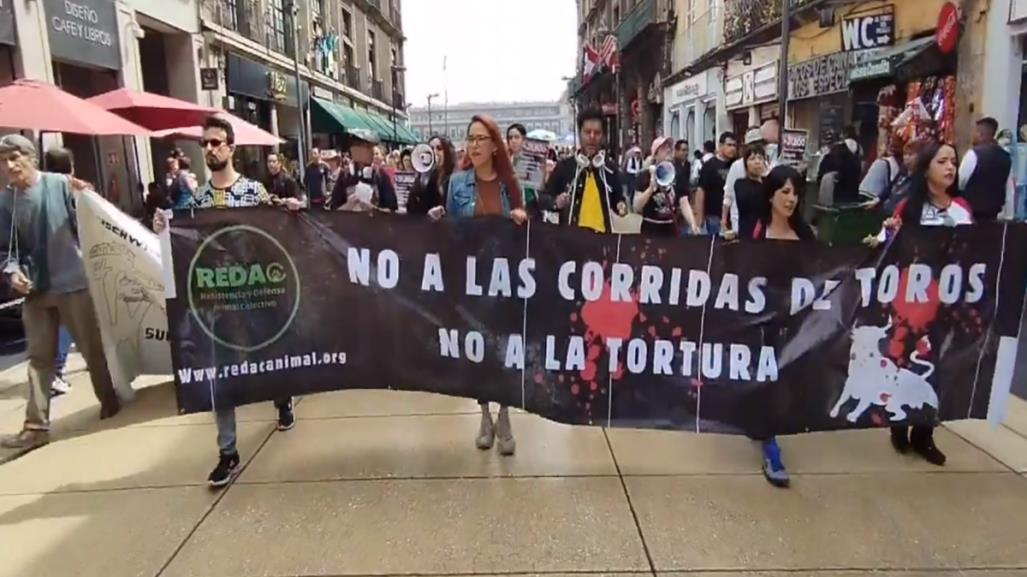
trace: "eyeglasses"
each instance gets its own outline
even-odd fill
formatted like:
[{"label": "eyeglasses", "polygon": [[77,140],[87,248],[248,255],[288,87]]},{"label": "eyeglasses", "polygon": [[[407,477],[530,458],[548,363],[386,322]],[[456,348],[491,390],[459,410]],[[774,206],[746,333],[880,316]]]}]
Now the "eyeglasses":
[{"label": "eyeglasses", "polygon": [[206,148],[209,146],[215,149],[219,148],[225,144],[225,141],[218,139],[201,139],[200,144],[202,148]]},{"label": "eyeglasses", "polygon": [[492,138],[486,135],[468,135],[466,140],[469,145],[479,145],[487,142],[491,142]]}]

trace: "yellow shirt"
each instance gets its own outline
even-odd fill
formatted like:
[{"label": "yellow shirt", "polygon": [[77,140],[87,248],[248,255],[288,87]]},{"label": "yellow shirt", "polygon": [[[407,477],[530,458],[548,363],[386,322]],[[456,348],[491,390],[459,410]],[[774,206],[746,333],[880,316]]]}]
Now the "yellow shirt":
[{"label": "yellow shirt", "polygon": [[589,170],[585,182],[578,220],[578,225],[584,228],[588,228],[601,233],[606,233],[606,227],[602,203],[598,186],[593,171]]}]

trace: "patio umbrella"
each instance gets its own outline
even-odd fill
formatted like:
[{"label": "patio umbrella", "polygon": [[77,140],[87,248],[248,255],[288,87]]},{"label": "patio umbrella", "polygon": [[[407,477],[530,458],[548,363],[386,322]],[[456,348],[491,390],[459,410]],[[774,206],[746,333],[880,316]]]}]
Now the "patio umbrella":
[{"label": "patio umbrella", "polygon": [[213,108],[161,95],[131,90],[127,88],[121,88],[87,99],[92,103],[144,127],[155,130],[202,124],[205,118],[219,109]]},{"label": "patio umbrella", "polygon": [[525,137],[532,139],[543,140],[549,142],[555,141],[557,138],[556,134],[551,131],[543,129],[536,129],[529,132]]},{"label": "patio umbrella", "polygon": [[22,79],[0,89],[0,126],[17,129],[26,129],[44,132],[60,132],[99,136],[120,135],[149,136],[151,131],[87,101],[62,90],[54,85],[39,81]]},{"label": "patio umbrella", "polygon": [[[235,131],[235,145],[273,146],[285,141],[238,117],[223,111],[219,111],[214,115],[227,119]],[[201,140],[203,131],[202,126],[197,125],[166,129],[154,132],[153,136],[159,138],[177,137],[192,140]]]}]

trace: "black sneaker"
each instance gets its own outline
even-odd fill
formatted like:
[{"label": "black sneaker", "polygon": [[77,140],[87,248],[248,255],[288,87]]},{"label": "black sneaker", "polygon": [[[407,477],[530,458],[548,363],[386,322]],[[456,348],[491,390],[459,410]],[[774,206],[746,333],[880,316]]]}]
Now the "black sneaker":
[{"label": "black sneaker", "polygon": [[282,431],[286,431],[292,429],[295,425],[296,420],[293,409],[293,403],[291,399],[287,403],[278,407],[278,419],[277,430]]},{"label": "black sneaker", "polygon": [[239,471],[240,467],[240,459],[238,453],[228,454],[224,454],[220,455],[218,464],[210,474],[208,480],[210,487],[215,488],[221,488],[229,484]]}]

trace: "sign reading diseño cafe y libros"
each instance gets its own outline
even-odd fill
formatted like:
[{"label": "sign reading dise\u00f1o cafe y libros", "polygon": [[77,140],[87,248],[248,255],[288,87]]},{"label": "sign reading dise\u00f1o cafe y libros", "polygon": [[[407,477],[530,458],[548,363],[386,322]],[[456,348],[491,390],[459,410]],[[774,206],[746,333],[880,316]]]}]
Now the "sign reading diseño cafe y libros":
[{"label": "sign reading dise\u00f1o cafe y libros", "polygon": [[48,37],[52,57],[56,59],[114,70],[121,69],[121,60],[115,0],[44,0]]}]

